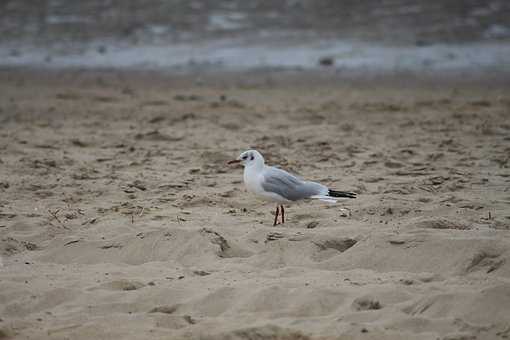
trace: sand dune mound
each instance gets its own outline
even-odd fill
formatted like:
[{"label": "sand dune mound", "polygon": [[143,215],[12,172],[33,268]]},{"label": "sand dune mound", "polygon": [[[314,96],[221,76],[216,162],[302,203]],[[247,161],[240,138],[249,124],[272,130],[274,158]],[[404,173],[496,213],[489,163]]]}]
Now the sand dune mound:
[{"label": "sand dune mound", "polygon": [[508,319],[506,311],[510,308],[510,291],[508,285],[499,285],[479,290],[465,290],[455,293],[441,293],[426,297],[403,309],[404,312],[414,316],[429,317],[429,318],[454,317],[459,318],[472,325],[490,325],[503,327],[508,325]]},{"label": "sand dune mound", "polygon": [[228,241],[217,232],[207,228],[197,230],[173,229],[147,232],[142,234],[130,234],[107,241],[101,240],[81,240],[67,244],[57,240],[51,244],[47,253],[39,258],[43,261],[66,264],[73,263],[93,264],[106,262],[123,263],[133,265],[156,261],[171,261],[187,266],[205,264],[217,258],[240,257],[247,257],[251,255],[250,251],[242,248],[232,241]]},{"label": "sand dune mound", "polygon": [[[481,238],[475,234],[440,234],[425,232],[411,232],[395,236],[383,235],[359,241],[356,246],[341,254],[334,256],[320,264],[321,269],[342,270],[358,268],[363,268],[378,271],[402,271],[418,273],[423,272],[432,272],[445,275],[461,275],[479,271],[489,273],[499,271],[499,275],[508,276],[508,262],[510,254],[508,250],[509,242],[503,240],[487,238]],[[378,256],[373,255],[373,249],[377,249]]]}]

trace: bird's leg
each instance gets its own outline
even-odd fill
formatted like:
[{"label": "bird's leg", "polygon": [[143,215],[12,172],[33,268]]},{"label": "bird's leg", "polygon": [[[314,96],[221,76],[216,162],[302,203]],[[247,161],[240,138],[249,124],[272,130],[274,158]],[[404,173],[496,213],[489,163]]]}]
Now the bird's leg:
[{"label": "bird's leg", "polygon": [[282,224],[286,223],[285,222],[285,213],[283,205],[280,205],[281,212],[281,216]]},{"label": "bird's leg", "polygon": [[279,223],[277,223],[279,214],[279,206],[277,205],[276,209],[274,222],[273,226],[275,226]]}]

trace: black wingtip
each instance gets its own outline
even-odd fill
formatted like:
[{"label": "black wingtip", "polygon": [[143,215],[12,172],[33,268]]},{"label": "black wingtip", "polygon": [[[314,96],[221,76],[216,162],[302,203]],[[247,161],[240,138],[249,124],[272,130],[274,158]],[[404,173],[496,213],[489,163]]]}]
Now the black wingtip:
[{"label": "black wingtip", "polygon": [[329,190],[328,195],[332,197],[336,197],[351,198],[356,198],[356,193],[348,192],[343,191]]}]

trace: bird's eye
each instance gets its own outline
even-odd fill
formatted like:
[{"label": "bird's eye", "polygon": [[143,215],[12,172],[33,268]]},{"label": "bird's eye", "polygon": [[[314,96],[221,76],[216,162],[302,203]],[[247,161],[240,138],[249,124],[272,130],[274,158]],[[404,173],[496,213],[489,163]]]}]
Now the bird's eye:
[{"label": "bird's eye", "polygon": [[245,155],[241,158],[244,160],[248,159],[247,158],[247,155]]},{"label": "bird's eye", "polygon": [[250,160],[254,160],[254,157],[252,153],[250,156]]}]

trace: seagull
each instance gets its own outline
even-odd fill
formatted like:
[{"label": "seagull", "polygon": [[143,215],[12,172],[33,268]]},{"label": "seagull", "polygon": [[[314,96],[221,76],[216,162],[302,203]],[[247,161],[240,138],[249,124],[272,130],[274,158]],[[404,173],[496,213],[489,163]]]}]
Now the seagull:
[{"label": "seagull", "polygon": [[266,165],[263,156],[256,150],[249,150],[241,153],[237,159],[228,162],[228,164],[242,164],[244,167],[244,173],[243,177],[246,188],[252,193],[264,200],[277,203],[275,217],[273,227],[278,224],[278,217],[281,211],[281,224],[285,223],[285,213],[283,205],[306,199],[317,199],[331,203],[335,203],[340,199],[356,198],[356,194],[351,192],[333,190],[319,183],[303,180],[281,169]]}]

